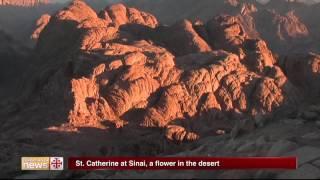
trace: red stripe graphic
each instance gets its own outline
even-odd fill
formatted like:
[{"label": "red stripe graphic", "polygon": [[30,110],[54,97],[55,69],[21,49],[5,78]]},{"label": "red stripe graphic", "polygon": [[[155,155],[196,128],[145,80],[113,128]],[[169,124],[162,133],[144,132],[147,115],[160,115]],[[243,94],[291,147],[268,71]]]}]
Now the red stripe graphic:
[{"label": "red stripe graphic", "polygon": [[124,170],[159,170],[164,169],[181,170],[196,169],[200,170],[225,169],[297,169],[297,157],[237,157],[233,158],[229,157],[72,157],[68,159],[68,165],[69,169],[74,170],[99,170],[103,169]]}]

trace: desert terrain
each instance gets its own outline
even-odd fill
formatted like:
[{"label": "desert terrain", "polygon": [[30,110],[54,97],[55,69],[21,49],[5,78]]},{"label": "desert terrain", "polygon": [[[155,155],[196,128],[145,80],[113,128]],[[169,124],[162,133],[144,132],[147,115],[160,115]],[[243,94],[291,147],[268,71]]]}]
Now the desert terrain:
[{"label": "desert terrain", "polygon": [[[0,1],[0,120],[0,178],[19,178],[180,178],[184,179],[199,178],[299,178],[316,179],[320,178],[320,59],[319,39],[320,25],[316,17],[320,17],[320,4],[307,4],[293,1],[273,0],[264,5],[253,0],[159,0],[155,1],[131,0],[108,3],[101,7],[106,2],[76,0],[66,3],[55,3],[48,1],[19,3],[10,0],[5,3]],[[65,157],[74,156],[282,156],[298,156],[299,168],[295,171],[256,170],[252,171],[229,170],[225,171],[110,171],[85,172],[81,171],[43,172],[30,172],[20,171],[20,156],[41,156],[52,155]],[[14,12],[28,12],[32,14],[15,13],[16,17],[9,14]],[[2,14],[12,18],[9,22]]]}]

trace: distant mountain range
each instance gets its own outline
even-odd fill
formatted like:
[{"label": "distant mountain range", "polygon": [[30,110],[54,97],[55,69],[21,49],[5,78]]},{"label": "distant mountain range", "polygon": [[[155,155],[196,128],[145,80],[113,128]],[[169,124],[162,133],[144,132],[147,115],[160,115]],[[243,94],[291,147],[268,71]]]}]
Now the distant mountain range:
[{"label": "distant mountain range", "polygon": [[16,6],[29,7],[36,6],[44,4],[47,4],[51,1],[49,0],[0,0],[0,5],[9,5]]},{"label": "distant mountain range", "polygon": [[[23,6],[26,7],[39,6],[37,5],[52,3],[66,3],[72,1],[70,0],[0,0],[0,6],[3,5]],[[95,3],[97,3],[99,1],[99,3],[105,3],[110,4],[117,2],[130,1],[132,0],[85,0],[87,3],[91,4],[91,1],[92,1]],[[318,3],[320,2],[320,0],[286,0],[289,2],[301,2],[309,4],[313,4]],[[265,4],[271,1],[272,0],[255,0],[258,2]]]},{"label": "distant mountain range", "polygon": [[[121,2],[129,6],[141,9],[147,12],[150,12],[157,16],[161,23],[167,24],[171,24],[179,20],[187,18],[193,20],[198,18],[203,20],[207,20],[220,13],[221,13],[221,8],[226,1],[241,2],[245,2],[242,0],[224,0],[220,1],[206,0],[202,0],[195,4],[195,1],[191,0],[184,0],[182,4],[175,1],[169,0],[93,0],[83,0],[87,3],[95,10],[98,12],[108,5]],[[36,21],[44,14],[52,14],[63,7],[72,0],[0,0],[0,28],[15,38],[29,45],[33,44],[30,37],[36,25]],[[263,6],[255,2],[265,3],[270,2],[263,8],[268,8],[275,9],[283,14],[284,14],[294,9],[298,15],[307,22],[313,19],[304,14],[310,14],[304,9],[307,9],[304,4],[293,2],[304,2],[310,4],[320,2],[320,0],[290,0],[252,0],[248,1],[258,6]],[[311,27],[316,27],[317,25],[311,22]],[[313,9],[317,10],[318,5],[314,5]],[[290,6],[288,6],[288,1],[292,2]]]}]

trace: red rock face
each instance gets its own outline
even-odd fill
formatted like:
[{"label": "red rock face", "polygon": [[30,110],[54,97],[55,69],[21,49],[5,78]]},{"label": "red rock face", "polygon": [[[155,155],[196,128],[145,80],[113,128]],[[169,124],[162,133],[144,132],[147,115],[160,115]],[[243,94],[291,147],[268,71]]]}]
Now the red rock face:
[{"label": "red rock face", "polygon": [[36,25],[37,26],[36,29],[31,36],[31,37],[33,40],[37,40],[39,38],[40,34],[47,25],[49,23],[51,16],[49,14],[45,14],[41,16],[40,19],[37,20]]},{"label": "red rock face", "polygon": [[201,52],[206,52],[211,51],[211,48],[203,38],[198,34],[194,28],[192,23],[187,20],[183,20],[185,21],[179,22],[170,27],[165,29],[160,32],[161,36],[159,39],[171,52],[178,56]]},{"label": "red rock face", "polygon": [[[111,124],[118,128],[131,125],[142,128],[165,128],[167,139],[180,141],[197,139],[212,129],[223,126],[230,128],[235,121],[245,118],[254,119],[259,116],[268,116],[281,107],[292,106],[296,105],[300,79],[296,79],[292,72],[305,71],[303,78],[311,82],[317,81],[318,64],[316,55],[304,66],[297,66],[303,69],[294,69],[296,61],[286,61],[285,66],[289,79],[277,64],[276,60],[265,41],[253,37],[247,32],[238,16],[218,16],[207,23],[183,21],[169,27],[159,26],[157,20],[151,15],[119,4],[108,7],[98,15],[82,1],[74,1],[70,6],[54,15],[40,36],[37,47],[37,51],[41,57],[45,57],[49,54],[56,54],[42,63],[44,68],[52,68],[50,61],[60,64],[42,92],[45,96],[47,102],[53,101],[58,102],[57,98],[48,94],[61,94],[66,104],[70,104],[68,125],[75,127],[91,127],[106,128]],[[144,110],[129,119],[126,114],[139,110]],[[57,82],[63,80],[66,84],[62,86]],[[63,45],[63,49],[57,49],[57,44]],[[68,75],[62,72],[68,70]],[[67,58],[69,62],[65,64]]]},{"label": "red rock face", "polygon": [[255,22],[257,29],[260,33],[263,38],[267,39],[270,44],[271,42],[276,49],[280,49],[277,51],[287,51],[286,47],[294,46],[294,45],[298,46],[303,43],[308,42],[308,38],[310,38],[308,29],[295,14],[292,10],[284,15],[279,14],[274,11],[268,10],[263,11],[255,14]]},{"label": "red rock face", "polygon": [[[314,155],[307,165],[316,167],[319,156],[317,143],[320,108],[319,104],[320,82],[320,56],[315,53],[297,53],[295,45],[305,50],[315,50],[307,46],[296,45],[296,40],[311,36],[307,35],[303,24],[295,13],[291,14],[261,11],[261,7],[247,1],[223,1],[234,10],[239,9],[238,13],[222,14],[210,17],[209,20],[181,20],[171,25],[164,25],[152,14],[120,4],[111,5],[98,13],[81,0],[75,0],[67,7],[50,16],[46,15],[39,19],[34,36],[37,40],[37,45],[33,51],[20,47],[18,43],[4,33],[0,31],[0,114],[1,120],[0,159],[5,159],[7,163],[0,163],[2,174],[19,178],[39,177],[37,173],[17,174],[16,164],[24,154],[40,154],[45,151],[54,154],[62,154],[67,157],[71,154],[91,154],[99,156],[122,156],[189,155],[219,155],[238,156],[258,154],[263,155],[297,154]],[[91,173],[87,176],[72,173],[58,174],[57,177],[130,177],[128,173],[100,173]],[[244,174],[235,172],[227,173],[215,173],[213,177],[258,177],[271,174],[258,173]],[[184,173],[178,177],[205,177],[205,174]],[[261,31],[258,21],[265,21],[267,30]],[[281,48],[292,50],[288,55]],[[281,175],[272,174],[273,177],[286,177]],[[167,177],[171,173],[159,173]],[[146,172],[143,177],[152,176]],[[196,143],[183,143],[198,140]],[[208,3],[213,0],[202,0]],[[136,178],[137,172],[131,177]],[[272,52],[282,52],[278,55]]]},{"label": "red rock face", "polygon": [[286,39],[290,38],[295,39],[307,37],[309,34],[309,32],[307,28],[294,13],[295,12],[291,11],[287,13],[285,17],[275,17],[282,28],[279,30],[278,34],[281,40],[282,39]]},{"label": "red rock face", "polygon": [[241,46],[244,41],[248,36],[244,30],[244,29],[241,23],[238,18],[239,17],[226,15],[221,15],[208,22],[207,26],[208,32],[208,33],[212,46],[219,48],[225,49],[226,48],[231,48],[227,50],[235,51],[237,50],[239,46]]},{"label": "red rock face", "polygon": [[148,13],[140,11],[134,8],[129,8],[125,6],[122,4],[116,4],[108,7],[103,11],[99,13],[99,14],[101,18],[113,23],[117,26],[123,25],[126,24],[139,24],[148,26],[153,28],[157,26],[158,26],[158,22],[156,18],[152,15]]},{"label": "red rock face", "polygon": [[272,50],[278,53],[288,53],[293,50],[307,52],[311,45],[315,49],[317,49],[314,44],[310,43],[314,37],[318,38],[318,33],[319,27],[317,22],[313,20],[316,12],[320,11],[318,5],[308,6],[302,3],[285,1],[285,0],[272,1],[265,5],[263,5],[254,0],[218,0],[214,1],[206,0],[199,1],[193,0],[188,0],[182,5],[177,1],[159,0],[161,1],[134,1],[129,3],[136,7],[140,7],[157,15],[158,19],[162,21],[162,23],[173,24],[178,20],[186,18],[194,20],[200,19],[204,21],[212,20],[213,17],[218,16],[222,16],[225,14],[236,17],[248,35],[255,38],[260,37],[264,39],[269,45]]}]

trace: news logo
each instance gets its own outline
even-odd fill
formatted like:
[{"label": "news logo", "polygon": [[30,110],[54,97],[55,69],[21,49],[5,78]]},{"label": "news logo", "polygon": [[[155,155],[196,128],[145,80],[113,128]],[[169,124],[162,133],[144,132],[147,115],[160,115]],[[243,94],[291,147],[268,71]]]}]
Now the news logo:
[{"label": "news logo", "polygon": [[63,157],[21,157],[21,170],[63,170],[64,168]]},{"label": "news logo", "polygon": [[64,166],[63,168],[63,157],[50,157],[50,170],[63,170]]},{"label": "news logo", "polygon": [[21,160],[21,170],[49,170],[49,157],[22,157]]}]

